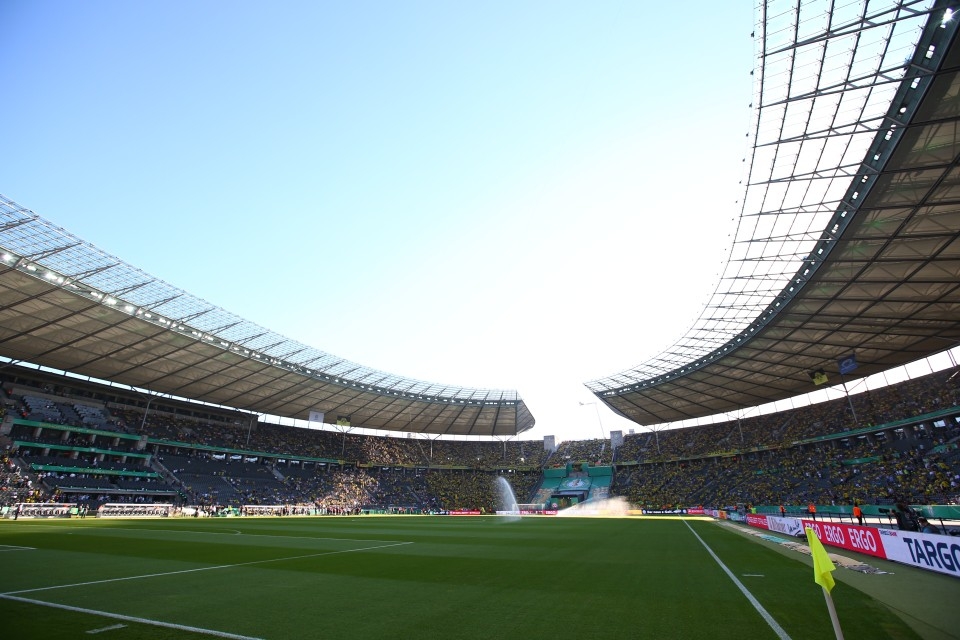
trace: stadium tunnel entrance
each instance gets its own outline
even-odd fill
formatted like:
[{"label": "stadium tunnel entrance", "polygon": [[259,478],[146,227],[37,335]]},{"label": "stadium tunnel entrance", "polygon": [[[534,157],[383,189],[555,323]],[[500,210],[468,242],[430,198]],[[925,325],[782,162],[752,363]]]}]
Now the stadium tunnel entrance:
[{"label": "stadium tunnel entrance", "polygon": [[562,510],[595,499],[602,499],[608,497],[613,475],[613,466],[591,466],[587,463],[575,463],[569,462],[564,466],[545,469],[543,482],[538,493],[538,502],[543,502],[548,508]]}]

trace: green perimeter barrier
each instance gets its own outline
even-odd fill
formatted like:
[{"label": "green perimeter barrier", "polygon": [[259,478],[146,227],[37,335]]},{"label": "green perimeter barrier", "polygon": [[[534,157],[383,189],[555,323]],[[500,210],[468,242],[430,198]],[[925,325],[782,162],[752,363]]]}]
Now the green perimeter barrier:
[{"label": "green perimeter barrier", "polygon": [[139,436],[112,431],[95,429],[66,425],[62,425],[16,418],[13,421],[13,426],[21,425],[41,428],[50,430],[65,431],[73,433],[88,434],[92,434],[106,437],[122,439],[134,441],[138,441],[142,438]]},{"label": "green perimeter barrier", "polygon": [[847,466],[859,465],[869,463],[880,461],[882,460],[882,456],[870,456],[872,457],[867,457],[851,459],[846,459],[841,461],[841,464]]},{"label": "green perimeter barrier", "polygon": [[120,470],[98,468],[92,467],[75,467],[64,465],[50,465],[32,464],[31,469],[35,471],[55,471],[59,473],[71,473],[94,476],[110,475],[114,476],[131,477],[158,479],[162,477],[159,473],[152,471],[144,472]]},{"label": "green perimeter barrier", "polygon": [[65,445],[49,443],[20,440],[15,440],[13,444],[17,447],[40,449],[46,449],[64,451],[76,451],[80,453],[93,453],[121,457],[121,456],[144,459],[150,458],[152,454],[147,454],[94,447],[90,447],[71,445]]}]

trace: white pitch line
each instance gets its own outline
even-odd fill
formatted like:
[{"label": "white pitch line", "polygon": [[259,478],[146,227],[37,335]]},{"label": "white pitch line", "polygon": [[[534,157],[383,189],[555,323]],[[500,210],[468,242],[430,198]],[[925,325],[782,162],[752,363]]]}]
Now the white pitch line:
[{"label": "white pitch line", "polygon": [[781,640],[792,640],[786,632],[764,608],[714,552],[698,534],[693,529],[685,519],[681,519],[690,531],[700,542],[711,556],[739,589]]},{"label": "white pitch line", "polygon": [[[100,527],[95,524],[71,531],[51,525],[31,524],[19,524],[19,528],[28,527],[43,529],[52,533],[89,533],[93,534],[102,532],[117,531],[180,533],[187,533],[205,535],[241,535],[247,537],[260,537],[284,539],[317,540],[360,542],[372,541],[377,542],[402,542],[394,540],[345,538],[314,536],[292,536],[269,534],[244,533],[234,529],[230,529],[218,531],[206,531],[186,529],[139,528],[127,527]],[[72,522],[69,526],[81,526]]]},{"label": "white pitch line", "polygon": [[96,629],[92,629],[85,632],[85,633],[90,634],[97,634],[108,631],[121,629],[127,626],[123,624],[116,624],[113,625]]},{"label": "white pitch line", "polygon": [[36,548],[30,547],[11,545],[0,545],[0,552],[13,551],[32,550],[36,550]]},{"label": "white pitch line", "polygon": [[364,542],[368,541],[394,543],[398,543],[403,541],[368,539],[342,538],[326,537],[304,536],[290,536],[270,534],[241,533],[240,535],[247,537],[261,537],[281,539],[319,540],[334,541]]},{"label": "white pitch line", "polygon": [[208,635],[233,640],[264,640],[259,638],[214,630],[166,622],[96,610],[55,603],[18,597],[0,593],[0,599],[3,599],[48,607],[93,615],[129,622],[162,627]]},{"label": "white pitch line", "polygon": [[84,531],[95,533],[103,531],[109,532],[119,530],[141,532],[141,531],[175,533],[186,533],[208,535],[241,535],[245,537],[261,537],[282,539],[321,540],[355,542],[364,542],[368,541],[393,543],[402,541],[388,540],[344,538],[309,536],[292,536],[269,534],[263,534],[245,533],[234,530],[226,530],[234,533],[227,533],[223,531],[204,531],[184,529],[131,528],[127,527],[109,527],[104,529],[96,528],[90,528]]},{"label": "white pitch line", "polygon": [[224,565],[219,565],[182,570],[108,579],[63,585],[59,585],[0,593],[0,597],[5,597],[17,594],[31,593],[58,589],[87,586],[107,583],[183,574],[220,569],[226,569],[245,566],[311,558],[332,555],[365,551],[412,544],[414,542],[400,542],[390,544],[346,550],[331,551],[295,556]]}]

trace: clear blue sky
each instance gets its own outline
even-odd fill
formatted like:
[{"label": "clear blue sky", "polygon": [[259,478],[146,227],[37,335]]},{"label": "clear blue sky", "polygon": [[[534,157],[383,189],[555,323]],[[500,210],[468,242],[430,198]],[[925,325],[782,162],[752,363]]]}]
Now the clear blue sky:
[{"label": "clear blue sky", "polygon": [[[629,368],[671,344],[694,322],[716,281],[728,248],[751,121],[754,3],[538,2],[46,2],[6,0],[0,3],[3,151],[0,155],[0,192],[113,255],[193,294],[296,340],[374,368],[431,382],[518,390],[538,421],[525,437],[598,438],[600,430],[584,381]],[[602,409],[603,430],[637,427]]]}]

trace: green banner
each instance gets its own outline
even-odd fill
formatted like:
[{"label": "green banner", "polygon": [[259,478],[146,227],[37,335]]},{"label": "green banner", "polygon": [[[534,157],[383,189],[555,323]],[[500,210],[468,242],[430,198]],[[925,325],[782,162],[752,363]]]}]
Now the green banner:
[{"label": "green banner", "polygon": [[103,454],[113,456],[122,456],[145,459],[151,458],[150,454],[135,453],[131,452],[106,449],[102,449],[94,447],[88,447],[65,445],[19,440],[14,440],[14,446],[19,447],[40,448],[64,451],[76,451],[82,453],[88,453]]},{"label": "green banner", "polygon": [[588,491],[591,485],[591,481],[589,478],[576,477],[572,478],[567,478],[562,481],[559,486],[559,490],[564,491]]},{"label": "green banner", "polygon": [[103,436],[136,441],[140,441],[140,436],[125,434],[112,431],[94,429],[34,421],[17,418],[13,422],[13,426],[20,425],[29,426],[52,430],[84,434],[91,434]]},{"label": "green banner", "polygon": [[100,475],[109,475],[127,477],[152,478],[161,478],[160,474],[156,472],[145,472],[127,471],[86,467],[74,467],[57,465],[37,464],[32,464],[30,468],[34,471],[55,471],[61,473],[73,473],[91,475],[95,476]]}]

